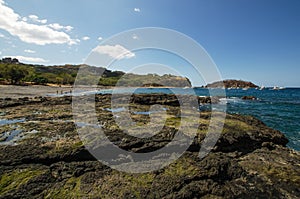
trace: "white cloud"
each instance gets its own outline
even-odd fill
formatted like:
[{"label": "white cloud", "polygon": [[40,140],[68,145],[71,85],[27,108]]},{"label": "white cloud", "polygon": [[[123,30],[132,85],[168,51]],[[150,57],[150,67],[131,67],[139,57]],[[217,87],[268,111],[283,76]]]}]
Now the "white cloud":
[{"label": "white cloud", "polygon": [[62,30],[63,28],[63,26],[57,23],[52,23],[54,24],[49,24],[48,26],[56,30]]},{"label": "white cloud", "polygon": [[141,12],[141,9],[139,8],[134,8],[134,11],[137,12]]},{"label": "white cloud", "polygon": [[86,41],[91,39],[89,38],[91,37],[86,36],[81,38],[83,39],[82,40]]},{"label": "white cloud", "polygon": [[0,38],[5,38],[5,36],[4,35],[0,33]]},{"label": "white cloud", "polygon": [[[37,23],[46,24],[47,23],[47,19],[40,20],[38,16],[34,15],[29,15],[28,18],[32,20],[32,21]],[[27,20],[28,19],[23,17],[22,20],[26,22]],[[26,20],[23,20],[24,19]]]},{"label": "white cloud", "polygon": [[94,50],[93,48],[93,52],[96,52],[100,54],[104,54],[108,55],[113,58],[116,59],[120,60],[121,59],[127,58],[127,59],[135,57],[135,54],[128,50],[124,47],[120,45],[110,46],[111,45],[107,45],[103,46],[97,46]]},{"label": "white cloud", "polygon": [[[79,43],[68,35],[64,32],[55,30],[51,28],[46,25],[36,24],[29,23],[27,19],[23,18],[13,11],[14,10],[6,6],[4,0],[0,0],[0,29],[6,30],[8,32],[12,35],[17,37],[24,42],[31,43],[39,45],[54,44],[67,44],[71,45]],[[31,20],[38,20],[42,23],[46,23],[46,20],[39,20],[37,16],[31,14]]]},{"label": "white cloud", "polygon": [[63,26],[57,23],[52,23],[54,24],[50,24],[47,26],[55,30],[64,30],[68,32],[69,32],[74,28],[71,26]]},{"label": "white cloud", "polygon": [[24,52],[33,54],[37,52],[29,49],[25,49],[27,50],[24,50]]},{"label": "white cloud", "polygon": [[99,42],[100,41],[104,39],[102,37],[98,37]]},{"label": "white cloud", "polygon": [[73,28],[72,26],[71,26],[64,26],[64,30],[67,30],[65,31],[69,32],[74,29]]},{"label": "white cloud", "polygon": [[34,21],[34,20],[38,20],[38,16],[34,15],[29,15],[28,18]]},{"label": "white cloud", "polygon": [[133,34],[132,37],[134,40],[138,40],[140,38],[135,34]]},{"label": "white cloud", "polygon": [[34,57],[17,56],[16,56],[4,56],[6,57],[10,57],[18,59],[20,62],[24,62],[35,63],[43,63],[48,62],[48,61],[42,58]]}]

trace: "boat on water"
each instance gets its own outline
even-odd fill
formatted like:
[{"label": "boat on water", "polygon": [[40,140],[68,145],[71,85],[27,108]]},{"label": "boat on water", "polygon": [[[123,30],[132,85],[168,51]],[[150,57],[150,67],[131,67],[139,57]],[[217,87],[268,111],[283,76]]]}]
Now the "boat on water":
[{"label": "boat on water", "polygon": [[264,90],[265,88],[266,87],[262,86],[258,89],[260,90]]},{"label": "boat on water", "polygon": [[281,87],[275,86],[274,85],[273,90],[284,90],[285,88],[286,87]]},{"label": "boat on water", "polygon": [[284,87],[275,86],[274,85],[273,90],[284,90],[286,88]]}]

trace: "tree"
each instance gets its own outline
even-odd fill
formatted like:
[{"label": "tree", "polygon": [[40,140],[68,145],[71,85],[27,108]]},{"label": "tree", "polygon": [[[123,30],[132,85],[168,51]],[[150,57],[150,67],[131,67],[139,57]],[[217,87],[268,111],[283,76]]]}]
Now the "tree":
[{"label": "tree", "polygon": [[65,73],[61,73],[63,74],[60,74],[60,76],[62,79],[62,84],[73,84],[75,80],[75,78],[74,78],[69,74]]},{"label": "tree", "polygon": [[29,70],[27,69],[23,66],[17,65],[9,64],[5,66],[7,67],[2,68],[2,75],[6,80],[10,81],[11,84],[20,84],[20,81],[24,78],[29,74]]},{"label": "tree", "polygon": [[39,84],[43,85],[48,83],[48,79],[44,77],[36,75],[32,77],[31,78],[31,82],[34,82],[35,84]]}]

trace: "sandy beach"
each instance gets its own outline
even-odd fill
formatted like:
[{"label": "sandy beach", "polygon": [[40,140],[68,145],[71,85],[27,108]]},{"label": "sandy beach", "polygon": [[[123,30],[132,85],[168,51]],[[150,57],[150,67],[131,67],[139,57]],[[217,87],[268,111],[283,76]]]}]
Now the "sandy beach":
[{"label": "sandy beach", "polygon": [[61,87],[57,86],[45,86],[39,85],[25,86],[5,85],[0,85],[0,98],[14,98],[29,97],[44,96],[59,94],[67,92],[69,92],[73,89],[72,88],[71,86],[65,86]]}]

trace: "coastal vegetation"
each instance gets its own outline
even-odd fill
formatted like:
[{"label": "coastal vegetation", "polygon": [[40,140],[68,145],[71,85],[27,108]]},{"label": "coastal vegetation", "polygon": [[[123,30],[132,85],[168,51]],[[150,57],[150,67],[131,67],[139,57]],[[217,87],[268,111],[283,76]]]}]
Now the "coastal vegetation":
[{"label": "coastal vegetation", "polygon": [[[162,76],[155,74],[140,75],[134,74],[126,74],[121,71],[113,71],[100,67],[96,67],[84,65],[69,65],[53,66],[33,65],[20,63],[17,59],[5,58],[0,61],[0,82],[8,84],[18,85],[23,84],[29,84],[44,85],[48,84],[67,85],[74,84],[79,68],[81,70],[95,71],[98,74],[102,74],[100,79],[98,85],[103,86],[114,86],[117,84],[120,86],[143,86],[156,87],[160,86],[173,87],[191,87],[191,83],[188,78],[170,75],[168,74]],[[88,73],[83,77],[79,77],[77,82],[84,84],[93,84],[98,81],[100,75],[96,77]]]}]

